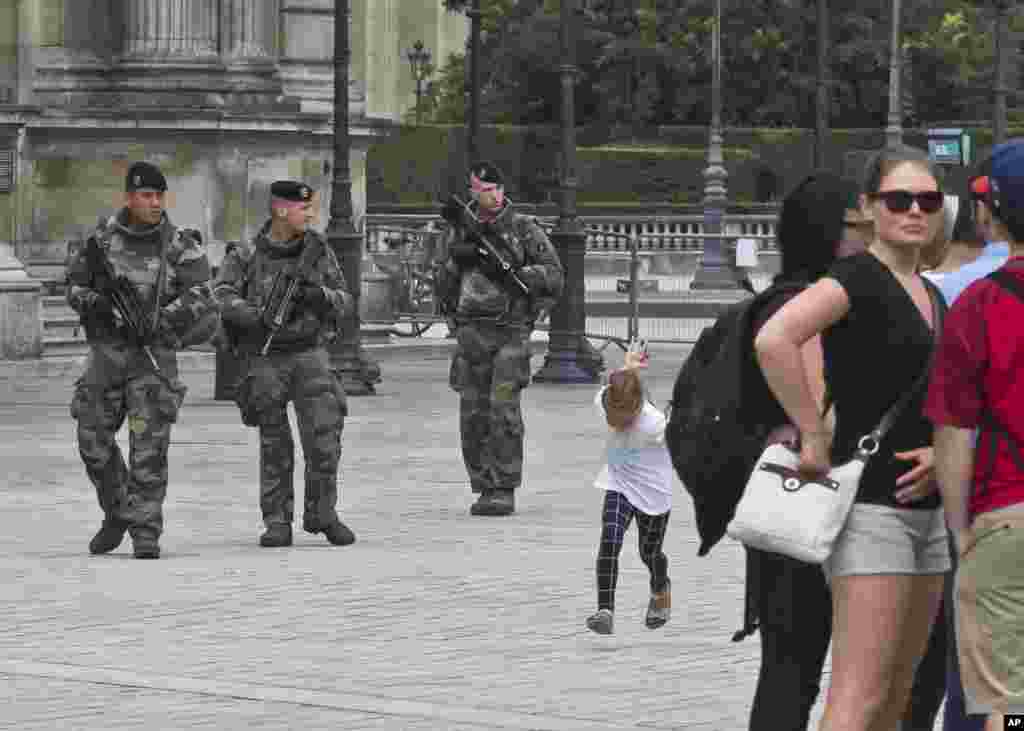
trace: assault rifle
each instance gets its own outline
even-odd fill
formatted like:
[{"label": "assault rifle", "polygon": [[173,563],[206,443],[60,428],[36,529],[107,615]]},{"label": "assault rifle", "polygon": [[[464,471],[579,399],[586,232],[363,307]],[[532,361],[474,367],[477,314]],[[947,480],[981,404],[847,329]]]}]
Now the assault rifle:
[{"label": "assault rifle", "polygon": [[482,258],[491,258],[496,264],[502,276],[512,283],[526,295],[529,296],[530,292],[528,285],[521,279],[511,265],[498,251],[487,235],[494,235],[477,217],[466,203],[453,194],[449,199],[449,205],[453,204],[458,206],[460,215],[458,223],[464,230],[465,238],[477,245],[477,250]]},{"label": "assault rifle", "polygon": [[276,277],[261,312],[261,319],[270,331],[261,350],[261,355],[267,355],[273,339],[284,325],[291,317],[295,302],[295,297],[303,280],[311,279],[313,267],[322,254],[322,247],[318,238],[307,239],[307,241],[294,270],[282,270]]},{"label": "assault rifle", "polygon": [[150,347],[156,332],[159,313],[158,307],[162,294],[164,274],[163,257],[161,251],[161,265],[159,269],[155,297],[156,303],[150,316],[147,312],[147,308],[134,284],[125,275],[117,275],[112,264],[94,238],[87,243],[87,257],[93,259],[89,268],[99,273],[97,290],[111,302],[116,322],[127,330],[131,337],[147,356],[157,373],[162,372]]}]

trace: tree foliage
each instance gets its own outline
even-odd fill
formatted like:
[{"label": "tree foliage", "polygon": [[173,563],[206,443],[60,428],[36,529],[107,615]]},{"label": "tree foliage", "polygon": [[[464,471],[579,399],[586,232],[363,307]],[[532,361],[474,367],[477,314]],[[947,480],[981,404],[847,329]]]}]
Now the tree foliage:
[{"label": "tree foliage", "polygon": [[[580,124],[706,124],[710,116],[714,0],[576,0],[577,118]],[[813,126],[817,77],[817,0],[756,0],[752,3],[724,0],[721,39],[724,124],[751,126]],[[903,0],[902,36],[905,65],[904,82],[915,120],[923,122],[986,116],[991,94],[994,57],[992,3],[969,0]],[[484,121],[521,124],[558,122],[560,86],[559,0],[481,0],[483,26],[481,108]],[[844,127],[884,126],[887,112],[891,18],[891,0],[830,0],[829,41],[831,124]],[[457,121],[464,115],[465,56],[452,56],[442,69],[435,89],[434,120]],[[451,12],[465,12],[471,0],[440,0]],[[1013,30],[1024,30],[1020,17],[1013,17]]]}]

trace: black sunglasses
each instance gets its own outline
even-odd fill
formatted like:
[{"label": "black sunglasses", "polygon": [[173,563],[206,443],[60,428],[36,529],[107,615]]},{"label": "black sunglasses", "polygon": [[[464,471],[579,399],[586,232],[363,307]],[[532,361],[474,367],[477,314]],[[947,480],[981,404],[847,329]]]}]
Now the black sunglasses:
[{"label": "black sunglasses", "polygon": [[891,190],[868,194],[872,198],[882,200],[888,210],[894,213],[905,213],[909,211],[915,201],[922,212],[928,214],[935,213],[944,206],[944,194],[939,191],[927,191],[916,193],[904,190]]}]

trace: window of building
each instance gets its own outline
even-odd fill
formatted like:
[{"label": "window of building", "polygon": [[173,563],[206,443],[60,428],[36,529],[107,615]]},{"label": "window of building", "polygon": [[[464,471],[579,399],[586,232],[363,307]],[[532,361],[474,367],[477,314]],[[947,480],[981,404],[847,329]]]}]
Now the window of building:
[{"label": "window of building", "polygon": [[0,192],[10,192],[14,190],[15,156],[15,151],[11,148],[0,147]]}]

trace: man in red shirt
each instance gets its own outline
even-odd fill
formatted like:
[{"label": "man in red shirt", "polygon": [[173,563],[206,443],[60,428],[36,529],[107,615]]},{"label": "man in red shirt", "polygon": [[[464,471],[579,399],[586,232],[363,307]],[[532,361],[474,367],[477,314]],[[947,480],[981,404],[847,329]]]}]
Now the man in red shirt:
[{"label": "man in red shirt", "polygon": [[1010,259],[1000,270],[969,285],[947,314],[924,412],[935,425],[935,467],[947,519],[959,558],[955,589],[957,644],[968,714],[990,713],[986,730],[1003,729],[1002,713],[1024,713],[1024,331],[1020,323],[1024,322],[1024,140],[1014,140],[993,150],[989,180],[994,235],[1009,241]]}]

